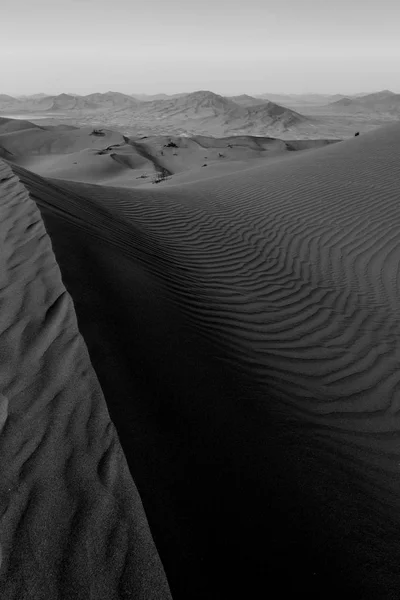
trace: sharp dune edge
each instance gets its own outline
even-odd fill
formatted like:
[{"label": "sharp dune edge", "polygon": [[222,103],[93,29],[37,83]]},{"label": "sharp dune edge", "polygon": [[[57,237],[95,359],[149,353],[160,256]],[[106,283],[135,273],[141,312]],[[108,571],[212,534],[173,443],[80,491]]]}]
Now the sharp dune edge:
[{"label": "sharp dune edge", "polygon": [[[350,140],[208,180],[152,189],[131,190],[45,179],[20,167],[3,165],[3,247],[9,251],[9,285],[5,288],[1,340],[16,362],[5,363],[2,414],[9,413],[0,438],[10,488],[2,491],[7,512],[3,516],[2,569],[9,587],[18,564],[27,572],[35,561],[35,598],[48,598],[38,579],[43,560],[50,584],[56,586],[86,572],[79,559],[92,549],[70,540],[72,519],[88,519],[84,534],[100,522],[107,505],[112,524],[118,522],[115,495],[121,493],[125,547],[120,548],[120,533],[96,528],[96,567],[106,569],[105,539],[112,539],[117,557],[150,555],[155,565],[142,562],[141,574],[158,582],[151,597],[169,597],[137,494],[108,416],[45,232],[32,199],[40,209],[65,285],[73,299],[79,325],[147,515],[174,598],[226,598],[274,597],[273,588],[321,599],[349,592],[352,598],[398,599],[400,543],[399,328],[400,199],[400,125],[392,125]],[[27,539],[43,528],[58,535],[47,547]],[[98,466],[107,446],[120,457],[103,466],[107,476],[98,475]],[[111,585],[111,599],[122,567],[111,566],[111,580],[102,573],[101,585]],[[134,519],[138,519],[146,542],[135,544]],[[66,355],[63,373],[52,368],[52,357]],[[134,561],[123,581],[136,581]],[[48,512],[44,521],[38,513],[42,497]],[[61,556],[67,557],[68,571],[58,572]],[[5,597],[27,597],[8,587]],[[81,490],[87,504],[77,511]],[[111,465],[119,464],[117,475],[111,474]]]},{"label": "sharp dune edge", "polygon": [[1,514],[0,537],[1,550],[0,595],[3,600],[52,599],[171,598],[165,575],[151,536],[139,495],[133,482],[114,427],[111,423],[101,389],[91,364],[85,344],[79,333],[72,302],[62,283],[60,273],[38,209],[9,167],[0,160],[1,278],[1,314],[0,335],[1,357],[0,434],[0,496]]}]

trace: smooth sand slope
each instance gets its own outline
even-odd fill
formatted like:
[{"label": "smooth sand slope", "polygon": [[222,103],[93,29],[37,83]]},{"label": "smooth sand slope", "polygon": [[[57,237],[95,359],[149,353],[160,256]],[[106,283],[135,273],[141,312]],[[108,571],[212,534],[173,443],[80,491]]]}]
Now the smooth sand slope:
[{"label": "smooth sand slope", "polygon": [[0,511],[0,597],[4,600],[71,600],[139,598],[167,599],[171,597],[163,569],[152,538],[138,492],[133,482],[115,429],[111,422],[100,386],[91,364],[85,343],[79,333],[72,301],[66,290],[38,209],[8,165],[0,160],[0,254],[1,258],[0,315]]},{"label": "smooth sand slope", "polygon": [[[18,167],[13,167],[40,208],[66,286],[74,300],[78,321],[145,509],[175,599],[269,598],[304,595],[310,598],[396,599],[400,588],[400,438],[399,397],[400,126],[393,126],[318,150],[292,154],[282,160],[194,184],[129,190],[43,179]],[[69,430],[91,440],[78,415]],[[44,411],[40,421],[43,434],[55,431]],[[10,312],[17,333],[22,315]],[[51,390],[46,370],[42,386]],[[60,465],[66,459],[57,449]]]}]

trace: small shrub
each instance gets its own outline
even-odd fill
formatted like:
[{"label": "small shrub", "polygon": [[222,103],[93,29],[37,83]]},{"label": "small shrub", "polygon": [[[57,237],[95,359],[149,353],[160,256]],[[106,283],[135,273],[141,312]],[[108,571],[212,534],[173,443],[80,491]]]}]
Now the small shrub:
[{"label": "small shrub", "polygon": [[157,172],[152,181],[153,184],[156,184],[166,180],[169,178],[169,174],[167,170],[165,169],[160,170],[162,171]]},{"label": "small shrub", "polygon": [[103,132],[103,130],[101,129],[93,129],[93,130],[90,135],[103,136],[107,135]]}]

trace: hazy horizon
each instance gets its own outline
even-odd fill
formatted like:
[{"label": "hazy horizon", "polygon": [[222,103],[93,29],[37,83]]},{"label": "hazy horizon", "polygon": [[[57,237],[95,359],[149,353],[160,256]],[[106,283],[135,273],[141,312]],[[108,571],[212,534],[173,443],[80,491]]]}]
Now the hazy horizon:
[{"label": "hazy horizon", "polygon": [[199,90],[209,90],[222,95],[312,93],[348,95],[385,89],[400,93],[397,69],[400,53],[397,29],[400,16],[400,7],[387,0],[378,3],[365,0],[361,8],[357,0],[339,0],[330,4],[308,0],[280,0],[279,4],[268,0],[225,1],[155,0],[143,3],[133,0],[120,0],[116,3],[100,0],[3,0],[0,48],[4,60],[0,93],[16,96],[42,93],[53,95],[64,93],[83,95],[110,90],[130,94],[184,93]]},{"label": "hazy horizon", "polygon": [[[76,97],[84,97],[89,95],[92,93],[122,93],[131,96],[154,96],[163,94],[172,96],[176,94],[186,93],[190,94],[202,91],[207,91],[227,97],[234,97],[242,95],[246,95],[251,96],[251,94],[245,90],[236,94],[222,94],[210,89],[209,90],[199,89],[186,90],[186,92],[171,92],[168,94],[162,90],[155,92],[123,92],[121,90],[113,89],[113,90],[104,88],[104,90],[94,90],[85,94],[79,94],[73,91],[51,92],[46,93],[38,91],[36,92],[15,95],[7,94],[16,98],[16,99],[21,98],[43,95],[50,97],[57,96],[64,94]],[[329,94],[312,90],[303,93],[289,92],[284,92],[273,90],[269,90],[270,95],[295,96],[320,95],[340,95],[347,96],[362,94],[372,94],[384,91],[388,91],[396,93],[394,90],[388,90],[386,87],[385,90],[381,89],[373,89],[366,91],[353,92],[347,94],[340,91]]]}]

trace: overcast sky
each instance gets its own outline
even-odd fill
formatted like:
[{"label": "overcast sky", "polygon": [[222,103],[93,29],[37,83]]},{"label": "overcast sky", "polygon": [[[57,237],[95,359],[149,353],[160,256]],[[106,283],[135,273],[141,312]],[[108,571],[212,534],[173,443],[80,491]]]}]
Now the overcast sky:
[{"label": "overcast sky", "polygon": [[111,90],[129,93],[172,93],[208,89],[221,94],[291,92],[351,93],[389,89],[400,93],[400,3],[395,0],[103,0],[1,0],[1,24],[0,47],[1,66],[0,93],[17,94],[66,92],[82,94]]}]

